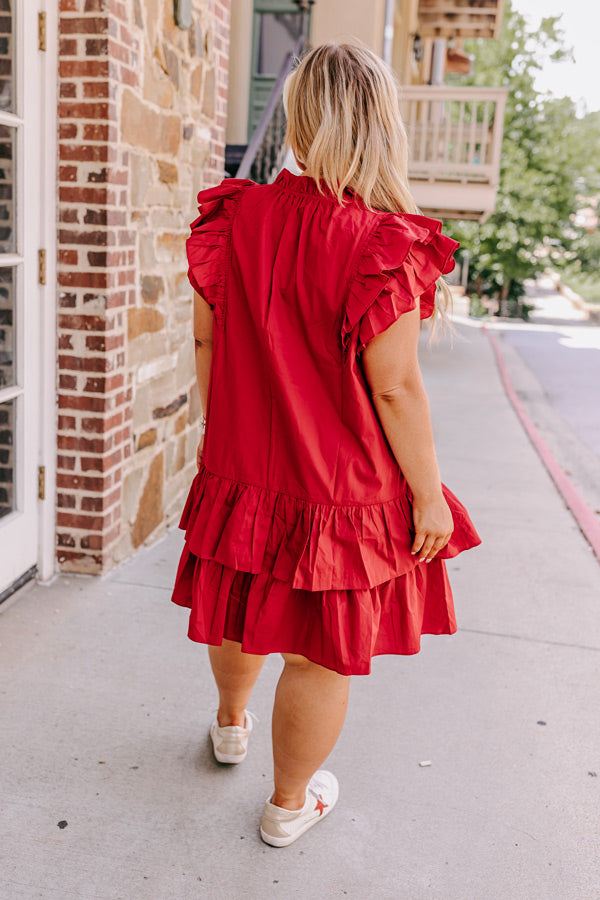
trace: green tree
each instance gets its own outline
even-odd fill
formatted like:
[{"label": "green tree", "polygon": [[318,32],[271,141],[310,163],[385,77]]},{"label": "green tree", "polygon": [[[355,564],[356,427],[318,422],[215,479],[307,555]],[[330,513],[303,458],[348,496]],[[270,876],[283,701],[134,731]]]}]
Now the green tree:
[{"label": "green tree", "polygon": [[597,153],[591,152],[589,140],[600,133],[600,124],[595,115],[578,118],[576,105],[568,98],[554,98],[538,93],[534,85],[535,73],[548,57],[555,60],[571,58],[571,51],[565,46],[558,16],[543,19],[538,30],[531,29],[522,15],[509,2],[506,7],[501,33],[497,41],[471,40],[464,48],[475,56],[474,74],[467,78],[448,78],[452,83],[508,87],[499,189],[495,212],[485,223],[459,222],[448,223],[446,230],[471,252],[471,277],[478,292],[498,297],[501,314],[523,315],[527,311],[522,302],[524,279],[536,276],[551,260],[555,265],[576,254],[576,242],[584,240],[571,221],[581,195],[597,189],[600,169]]}]

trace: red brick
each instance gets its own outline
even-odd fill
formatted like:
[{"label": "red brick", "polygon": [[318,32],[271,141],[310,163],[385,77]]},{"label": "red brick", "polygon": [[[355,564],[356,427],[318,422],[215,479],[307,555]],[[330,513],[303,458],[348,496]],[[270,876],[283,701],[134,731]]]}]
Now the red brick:
[{"label": "red brick", "polygon": [[75,469],[75,465],[76,461],[75,457],[60,455],[60,453],[57,457],[57,466],[59,469],[63,469],[71,471]]},{"label": "red brick", "polygon": [[61,244],[81,244],[90,246],[101,246],[105,245],[108,239],[108,235],[106,231],[80,231],[60,229],[58,233],[58,239]]},{"label": "red brick", "polygon": [[91,251],[87,253],[87,258],[89,266],[96,267],[101,267],[105,268],[107,264],[107,254],[105,251],[101,252],[95,251]]},{"label": "red brick", "polygon": [[94,569],[98,574],[102,571],[103,557],[101,554],[88,554],[80,552],[72,552],[68,550],[60,549],[57,554],[58,562],[65,567],[69,564],[73,565],[73,569],[77,569],[83,566],[86,573],[90,572],[89,563],[85,562],[91,560],[94,564]]},{"label": "red brick", "polygon": [[104,145],[74,144],[65,144],[59,146],[59,154],[62,161],[94,161],[104,162],[108,161],[111,155],[111,148]]},{"label": "red brick", "polygon": [[119,503],[121,496],[121,489],[118,487],[109,493],[105,493],[101,496],[83,497],[81,503],[82,511],[99,512],[109,509]]},{"label": "red brick", "polygon": [[58,103],[58,113],[60,118],[91,119],[100,119],[105,120],[110,117],[111,105],[106,102],[76,102],[72,103],[64,101]]},{"label": "red brick", "polygon": [[105,167],[101,169],[96,171],[92,171],[88,173],[87,181],[91,183],[105,183],[110,180],[112,181],[112,179],[109,179],[109,170]]},{"label": "red brick", "polygon": [[120,425],[123,423],[123,412],[120,411],[105,419],[105,431],[107,432]]},{"label": "red brick", "polygon": [[59,389],[70,390],[76,391],[77,387],[77,377],[75,376],[61,374],[59,377]]},{"label": "red brick", "polygon": [[76,138],[78,131],[78,127],[77,123],[71,122],[66,123],[62,122],[59,125],[59,140],[71,140]]},{"label": "red brick", "polygon": [[74,495],[70,494],[58,493],[57,496],[57,505],[66,509],[71,509],[76,507],[76,499]]},{"label": "red brick", "polygon": [[83,94],[85,98],[109,98],[109,84],[105,81],[99,81],[97,82],[87,82],[83,84]]},{"label": "red brick", "polygon": [[58,434],[58,443],[59,449],[80,452],[99,454],[105,453],[113,448],[114,438],[110,436],[102,438],[95,438],[91,439],[74,435],[62,435]]},{"label": "red brick", "polygon": [[105,17],[84,17],[80,18],[72,17],[60,17],[59,28],[61,34],[106,34],[108,27],[108,19]]},{"label": "red brick", "polygon": [[78,170],[77,166],[59,166],[59,181],[73,181],[77,180]]},{"label": "red brick", "polygon": [[77,422],[76,418],[71,416],[59,415],[57,425],[58,429],[62,431],[67,430],[73,430],[76,428]]},{"label": "red brick", "polygon": [[60,314],[58,318],[58,327],[64,329],[79,331],[83,330],[88,331],[104,331],[107,327],[107,319],[101,316],[95,315],[74,315]]},{"label": "red brick", "polygon": [[[124,185],[128,184],[128,172],[125,170],[120,170],[112,168],[111,173],[110,180],[111,184],[115,184]],[[126,197],[124,202],[127,202]]]},{"label": "red brick", "polygon": [[68,473],[57,473],[57,487],[68,490],[78,490],[99,493],[103,493],[111,487],[113,482],[113,475],[97,476],[90,476],[76,475]]},{"label": "red brick", "polygon": [[78,41],[74,39],[61,39],[59,42],[59,56],[76,56],[78,52]]},{"label": "red brick", "polygon": [[90,516],[80,515],[69,512],[63,512],[59,511],[56,518],[58,527],[63,527],[79,529],[83,529],[91,531],[102,531],[104,523],[104,517],[100,516]]},{"label": "red brick", "polygon": [[79,287],[102,288],[110,287],[113,278],[110,272],[103,271],[98,273],[84,272],[64,272],[60,273],[58,278],[59,284],[64,286]]},{"label": "red brick", "polygon": [[109,42],[107,38],[97,38],[93,39],[89,39],[85,41],[85,53],[86,57],[100,56],[104,56],[108,55]]},{"label": "red brick", "polygon": [[103,372],[110,368],[110,360],[105,357],[85,357],[65,355],[59,355],[58,360],[58,368],[64,370],[88,371],[95,372]]},{"label": "red brick", "polygon": [[59,409],[67,409],[80,410],[88,412],[96,412],[101,413],[106,410],[106,399],[87,395],[86,396],[68,395],[63,394],[58,396],[58,403]]},{"label": "red brick", "polygon": [[59,221],[70,224],[77,223],[79,222],[79,210],[74,208],[64,208],[60,210],[59,217]]},{"label": "red brick", "polygon": [[59,95],[62,98],[77,98],[77,85],[74,83],[64,83],[64,82],[60,84]]},{"label": "red brick", "polygon": [[114,452],[110,455],[105,455],[94,457],[80,457],[80,465],[83,472],[95,471],[100,472],[106,472],[122,461],[122,453],[120,449]]},{"label": "red brick", "polygon": [[121,68],[121,79],[122,83],[126,84],[132,87],[136,87],[138,84],[138,79],[137,74],[126,66],[122,65]]},{"label": "red brick", "polygon": [[109,74],[109,60],[87,59],[61,59],[59,62],[59,77],[67,79],[88,77],[86,78],[107,78]]},{"label": "red brick", "polygon": [[94,188],[88,187],[82,188],[71,186],[67,187],[59,187],[59,201],[67,203],[79,203],[103,205],[107,203],[108,193],[106,188]]},{"label": "red brick", "polygon": [[111,38],[109,41],[109,55],[112,60],[116,60],[129,65],[131,61],[131,55],[130,50]]},{"label": "red brick", "polygon": [[124,334],[118,334],[116,335],[92,335],[86,336],[86,349],[97,352],[109,352],[124,346]]},{"label": "red brick", "polygon": [[78,250],[69,250],[63,249],[58,251],[58,260],[59,264],[76,266],[78,263]]}]

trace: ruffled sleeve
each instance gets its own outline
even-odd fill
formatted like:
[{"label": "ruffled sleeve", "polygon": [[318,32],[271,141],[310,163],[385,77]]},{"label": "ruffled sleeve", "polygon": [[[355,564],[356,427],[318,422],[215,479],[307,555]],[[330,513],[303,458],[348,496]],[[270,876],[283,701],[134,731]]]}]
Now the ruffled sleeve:
[{"label": "ruffled sleeve", "polygon": [[441,222],[421,215],[405,214],[380,215],[375,228],[371,231],[360,253],[351,282],[342,328],[342,341],[346,355],[355,340],[356,352],[360,352],[372,338],[386,330],[400,315],[416,308],[416,300],[420,297],[420,317],[427,318],[433,314],[436,282],[440,276],[453,270],[455,263],[453,256],[460,243],[441,233]]},{"label": "ruffled sleeve", "polygon": [[229,263],[228,255],[230,238],[233,220],[237,206],[243,192],[255,183],[249,180],[227,179],[217,186],[198,193],[199,216],[191,225],[191,234],[186,243],[186,247],[189,267],[188,278],[195,291],[202,295],[212,308],[225,299],[227,275]]}]

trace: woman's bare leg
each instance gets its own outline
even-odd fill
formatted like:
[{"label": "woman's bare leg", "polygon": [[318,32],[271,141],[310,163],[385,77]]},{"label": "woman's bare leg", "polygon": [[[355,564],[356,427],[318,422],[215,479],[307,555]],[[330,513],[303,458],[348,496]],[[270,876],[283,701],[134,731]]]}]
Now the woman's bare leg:
[{"label": "woman's bare leg", "polygon": [[266,657],[242,652],[240,643],[224,639],[221,646],[209,646],[209,656],[212,669],[219,693],[219,709],[217,715],[218,724],[222,727],[236,725],[244,727],[245,723],[244,713],[252,690],[264,663]]},{"label": "woman's bare leg", "polygon": [[277,686],[273,714],[272,727],[275,789],[270,802],[287,809],[299,809],[304,805],[308,783],[332,750],[342,729],[346,712],[350,678],[311,662],[303,657],[291,654],[283,654],[285,665]]}]

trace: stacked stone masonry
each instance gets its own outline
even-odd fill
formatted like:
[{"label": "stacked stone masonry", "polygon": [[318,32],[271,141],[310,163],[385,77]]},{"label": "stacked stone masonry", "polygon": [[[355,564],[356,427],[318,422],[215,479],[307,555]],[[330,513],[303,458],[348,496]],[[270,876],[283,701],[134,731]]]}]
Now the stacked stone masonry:
[{"label": "stacked stone masonry", "polygon": [[58,431],[57,520],[58,561],[64,570],[96,573],[106,571],[145,541],[153,540],[177,519],[194,472],[200,407],[194,381],[191,289],[186,277],[185,240],[196,211],[196,193],[223,178],[229,20],[229,0],[192,0],[192,27],[182,31],[173,20],[173,0],[60,0],[59,34]]}]

